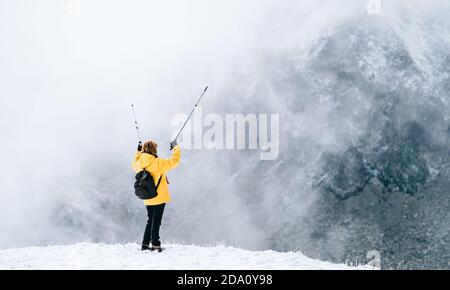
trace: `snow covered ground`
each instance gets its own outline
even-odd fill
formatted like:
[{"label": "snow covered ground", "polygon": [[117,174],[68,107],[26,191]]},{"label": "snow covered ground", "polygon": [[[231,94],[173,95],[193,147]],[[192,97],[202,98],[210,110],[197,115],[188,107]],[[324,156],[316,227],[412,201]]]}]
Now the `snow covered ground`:
[{"label": "snow covered ground", "polygon": [[141,252],[137,244],[103,244],[81,243],[67,246],[30,247],[17,249],[0,250],[0,269],[177,269],[181,270],[194,269],[232,269],[241,270],[292,269],[335,269],[339,270],[360,269],[374,269],[368,266],[351,267],[341,264],[337,264],[311,259],[298,252],[291,252],[283,253],[272,251],[251,251],[223,246],[200,247],[171,244],[165,245],[166,251],[161,253],[153,252]]}]

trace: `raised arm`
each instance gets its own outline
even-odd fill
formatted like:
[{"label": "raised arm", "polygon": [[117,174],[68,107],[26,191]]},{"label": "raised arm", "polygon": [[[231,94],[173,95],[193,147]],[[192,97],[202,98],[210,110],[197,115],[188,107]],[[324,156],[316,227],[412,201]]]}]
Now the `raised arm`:
[{"label": "raised arm", "polygon": [[178,145],[173,148],[172,155],[169,159],[159,158],[156,159],[158,169],[163,172],[169,171],[170,170],[178,166],[180,162],[181,154],[179,145]]},{"label": "raised arm", "polygon": [[131,166],[134,171],[137,172],[141,171],[143,169],[140,167],[140,163],[139,160],[142,154],[141,151],[137,151],[135,154],[132,164],[132,166]]}]

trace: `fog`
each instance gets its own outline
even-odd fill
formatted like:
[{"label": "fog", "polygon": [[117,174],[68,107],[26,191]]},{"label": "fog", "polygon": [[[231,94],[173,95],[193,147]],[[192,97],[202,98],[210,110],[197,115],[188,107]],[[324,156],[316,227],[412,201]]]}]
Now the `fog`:
[{"label": "fog", "polygon": [[[206,83],[215,86],[215,93],[211,94],[209,103],[213,104],[218,98],[217,89],[227,82],[227,71],[238,55],[247,53],[242,43],[258,21],[246,20],[245,13],[251,12],[258,18],[258,6],[255,1],[243,4],[234,1],[211,4],[207,1],[152,1],[81,1],[80,15],[72,15],[67,12],[68,1],[1,1],[1,107],[2,153],[1,212],[2,246],[26,245],[38,242],[59,242],[59,231],[52,231],[48,217],[58,202],[76,202],[77,196],[87,190],[97,190],[90,183],[101,184],[100,179],[118,178],[105,182],[122,184],[120,189],[131,205],[134,201],[129,164],[137,144],[130,107],[135,102],[143,136],[161,143],[162,154],[168,155],[168,145],[173,129],[170,123],[172,115],[190,110],[196,96]],[[101,191],[111,196],[119,193]],[[90,204],[88,192],[86,201]]]},{"label": "fog", "polygon": [[[0,248],[68,243],[83,241],[106,242],[140,241],[145,222],[145,207],[133,194],[131,162],[137,143],[130,105],[134,103],[143,138],[158,141],[161,156],[169,157],[169,143],[175,129],[170,123],[174,115],[189,112],[205,85],[210,87],[202,107],[204,114],[280,114],[280,155],[274,161],[261,161],[259,152],[244,150],[183,150],[181,166],[169,174],[173,202],[167,207],[162,228],[163,243],[170,241],[201,244],[224,243],[250,249],[301,250],[310,256],[339,261],[351,259],[362,261],[369,250],[379,250],[390,267],[448,267],[449,239],[448,203],[449,87],[450,73],[448,1],[382,1],[381,15],[369,15],[366,9],[367,1],[280,1],[258,0],[236,1],[132,1],[80,0],[80,13],[69,13],[66,1],[0,1],[0,157]],[[420,214],[406,224],[399,222],[402,216]]]}]

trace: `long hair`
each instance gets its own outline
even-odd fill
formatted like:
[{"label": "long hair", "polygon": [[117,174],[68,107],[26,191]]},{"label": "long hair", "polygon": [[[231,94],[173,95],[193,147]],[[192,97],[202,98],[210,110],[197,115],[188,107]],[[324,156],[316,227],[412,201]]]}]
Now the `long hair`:
[{"label": "long hair", "polygon": [[158,146],[155,142],[151,141],[146,141],[143,146],[142,153],[146,153],[152,155],[156,157],[158,157],[157,152],[157,146]]}]

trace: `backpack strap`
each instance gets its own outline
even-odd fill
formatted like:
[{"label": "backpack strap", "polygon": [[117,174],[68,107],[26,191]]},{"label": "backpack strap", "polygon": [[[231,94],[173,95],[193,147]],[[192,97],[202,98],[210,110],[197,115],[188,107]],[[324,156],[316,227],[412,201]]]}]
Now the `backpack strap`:
[{"label": "backpack strap", "polygon": [[156,186],[156,188],[157,190],[159,186],[163,175],[162,173],[161,175]]}]

